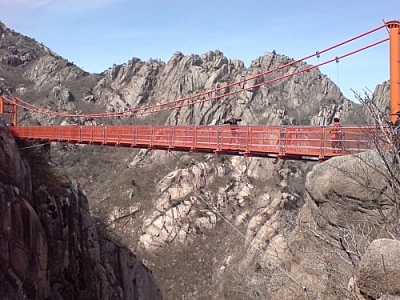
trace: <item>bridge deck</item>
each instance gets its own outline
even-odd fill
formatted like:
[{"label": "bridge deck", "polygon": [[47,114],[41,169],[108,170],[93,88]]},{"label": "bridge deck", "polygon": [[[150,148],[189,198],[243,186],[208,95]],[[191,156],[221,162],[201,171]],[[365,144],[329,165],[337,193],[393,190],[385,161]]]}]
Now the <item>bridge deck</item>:
[{"label": "bridge deck", "polygon": [[323,160],[336,156],[356,153],[379,147],[385,146],[379,130],[374,127],[341,127],[340,140],[333,137],[333,127],[309,126],[78,126],[22,126],[8,127],[16,139],[47,141],[115,146],[154,149],[160,149],[173,151],[208,152],[222,154],[300,159]]}]

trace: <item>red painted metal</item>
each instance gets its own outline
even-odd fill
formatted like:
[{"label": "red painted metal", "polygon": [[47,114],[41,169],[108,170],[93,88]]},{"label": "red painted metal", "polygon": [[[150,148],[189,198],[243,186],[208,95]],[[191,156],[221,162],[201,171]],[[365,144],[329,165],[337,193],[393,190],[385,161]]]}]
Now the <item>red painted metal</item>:
[{"label": "red painted metal", "polygon": [[330,132],[333,127],[309,126],[78,126],[17,126],[8,128],[16,139],[48,141],[128,147],[139,148],[171,150],[176,151],[201,152],[250,156],[319,160],[324,160],[330,157],[357,153],[378,147],[385,147],[384,139],[379,137],[382,131],[374,127],[342,127],[341,148],[333,148],[333,142]]},{"label": "red painted metal", "polygon": [[385,24],[389,30],[390,42],[390,93],[391,115],[391,121],[394,123],[396,120],[396,114],[400,109],[400,21],[392,21]]},{"label": "red painted metal", "polygon": [[[375,127],[342,127],[339,143],[330,132],[332,127],[290,126],[48,126],[15,126],[8,129],[18,139],[50,141],[156,149],[197,152],[213,152],[223,154],[229,154],[251,156],[269,156],[281,158],[311,159],[324,160],[333,156],[356,153],[379,147],[386,149],[387,145],[380,136],[381,132]],[[380,29],[386,26],[389,30],[390,38],[382,40],[359,49],[315,65],[270,79],[262,77],[270,73],[299,62],[300,60],[252,76],[219,88],[206,91],[187,97],[164,103],[160,103],[152,106],[138,108],[130,111],[94,114],[71,114],[52,111],[39,107],[17,98],[10,100],[0,96],[0,114],[13,118],[13,123],[17,125],[17,106],[33,112],[61,117],[88,118],[121,117],[129,117],[148,114],[190,106],[208,101],[218,100],[237,93],[257,88],[263,85],[287,78],[356,53],[384,42],[390,39],[391,63],[391,114],[400,109],[400,22],[392,21],[360,35],[306,57],[318,56],[322,53],[337,47]],[[248,81],[260,77],[255,84],[250,85]]]},{"label": "red painted metal", "polygon": [[4,97],[0,96],[0,115],[4,115],[4,104],[6,100]]},{"label": "red painted metal", "polygon": [[17,123],[17,101],[16,99],[10,100],[4,97],[5,96],[0,96],[0,115],[2,115],[7,123],[13,123],[15,126]]}]

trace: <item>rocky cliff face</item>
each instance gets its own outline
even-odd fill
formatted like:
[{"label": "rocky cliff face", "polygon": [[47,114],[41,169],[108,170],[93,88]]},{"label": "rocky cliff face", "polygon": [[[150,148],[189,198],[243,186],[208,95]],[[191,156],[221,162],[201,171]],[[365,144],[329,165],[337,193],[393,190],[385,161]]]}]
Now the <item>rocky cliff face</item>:
[{"label": "rocky cliff face", "polygon": [[[329,209],[320,203],[331,203],[331,196],[341,192],[337,174],[329,177],[323,182],[305,179],[312,169],[314,175],[328,167],[310,162],[281,161],[277,160],[127,149],[111,149],[106,147],[51,144],[51,161],[55,168],[77,180],[88,199],[91,211],[99,221],[100,228],[136,253],[154,273],[166,299],[315,299],[344,299],[350,297],[348,283],[359,297],[366,290],[358,274],[369,274],[356,267],[368,244],[380,235],[371,236],[360,244],[358,260],[343,259],[337,264],[337,256],[325,254],[333,252],[346,257],[355,250],[341,243],[340,236],[330,237],[331,230],[324,230],[330,221]],[[5,95],[17,96],[43,107],[64,111],[89,112],[122,111],[165,102],[227,84],[288,63],[292,60],[286,56],[268,53],[256,59],[247,67],[240,61],[228,59],[219,51],[187,56],[179,52],[174,53],[168,62],[150,60],[144,63],[135,57],[125,64],[113,66],[101,74],[88,74],[45,48],[3,27],[0,43],[0,69],[4,75],[0,87]],[[308,72],[221,99],[154,115],[114,120],[57,119],[52,117],[21,112],[21,122],[46,124],[75,123],[89,124],[117,122],[122,124],[219,124],[231,112],[244,120],[244,124],[276,124],[328,125],[334,116],[340,116],[344,125],[365,122],[366,116],[359,105],[345,100],[337,87],[315,68]],[[384,109],[388,93],[388,85],[377,86],[375,97]],[[344,210],[369,210],[369,205],[356,208],[343,201],[337,205]],[[32,59],[16,65],[7,57],[22,57],[27,51]],[[279,71],[280,75],[291,73],[304,67],[304,63],[300,63]],[[365,234],[360,224],[349,222],[349,228],[361,235]],[[318,198],[314,195],[322,185],[329,191]],[[332,224],[335,230],[340,230],[343,224]],[[267,80],[276,74],[266,76],[259,80]],[[257,82],[248,80],[245,84],[249,86]],[[354,195],[349,193],[346,197],[353,200]],[[347,161],[338,159],[341,164],[346,165]],[[319,220],[316,225],[308,220]],[[318,277],[323,269],[324,277]]]},{"label": "rocky cliff face", "polygon": [[[399,289],[400,285],[399,274],[400,245],[398,240],[400,231],[398,213],[398,165],[394,165],[391,153],[386,152],[370,151],[358,155],[338,157],[316,166],[307,175],[306,185],[307,193],[306,203],[301,209],[295,229],[290,234],[287,255],[281,259],[290,265],[291,283],[292,289],[297,285],[305,286],[305,294],[314,299],[396,299],[400,296]],[[287,285],[283,294],[290,292]]]},{"label": "rocky cliff face", "polygon": [[[40,152],[25,148],[23,155],[2,121],[0,128],[0,216],[2,222],[0,228],[0,259],[1,263],[0,274],[1,281],[0,292],[0,299],[161,299],[161,293],[151,272],[127,249],[99,236],[94,219],[90,216],[87,200],[78,189],[76,181],[71,181],[63,174],[57,174]],[[30,167],[33,160],[34,167]]]}]

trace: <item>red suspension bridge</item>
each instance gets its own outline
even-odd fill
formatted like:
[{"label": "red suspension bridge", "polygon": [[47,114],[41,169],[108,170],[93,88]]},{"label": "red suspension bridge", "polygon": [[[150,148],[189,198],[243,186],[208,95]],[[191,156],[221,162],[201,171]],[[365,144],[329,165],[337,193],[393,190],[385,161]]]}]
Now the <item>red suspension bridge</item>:
[{"label": "red suspension bridge", "polygon": [[[268,70],[233,83],[176,100],[119,112],[91,114],[72,114],[53,111],[36,106],[17,98],[10,100],[4,97],[0,97],[0,114],[9,119],[14,126],[7,127],[16,139],[25,140],[48,141],[141,148],[170,150],[175,151],[208,152],[223,154],[300,159],[324,160],[334,156],[357,153],[380,146],[385,148],[385,137],[379,137],[383,132],[375,126],[352,126],[336,128],[321,126],[184,126],[113,126],[109,125],[93,126],[18,126],[18,109],[24,109],[32,112],[60,117],[85,118],[89,119],[104,118],[135,117],[187,107],[193,107],[198,104],[210,101],[217,101],[236,94],[263,86],[339,60],[390,40],[390,96],[391,118],[394,122],[395,113],[400,110],[400,21],[392,21],[335,45],[273,69]],[[387,28],[389,37],[340,56],[325,61],[316,65],[308,66],[300,70],[270,79],[265,79],[267,75],[286,68],[310,58],[321,54],[365,36],[383,28]],[[257,82],[250,86],[249,82]]]}]

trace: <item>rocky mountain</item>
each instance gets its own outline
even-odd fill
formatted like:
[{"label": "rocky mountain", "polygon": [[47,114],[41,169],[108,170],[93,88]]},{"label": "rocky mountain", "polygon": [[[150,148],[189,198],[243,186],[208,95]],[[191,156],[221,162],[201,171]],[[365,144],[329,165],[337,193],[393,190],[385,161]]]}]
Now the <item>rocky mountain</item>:
[{"label": "rocky mountain", "polygon": [[[384,211],[365,193],[355,189],[342,190],[342,177],[332,171],[344,165],[357,165],[346,157],[324,163],[285,161],[261,158],[251,158],[144,150],[58,144],[51,144],[49,163],[59,172],[76,180],[78,188],[87,198],[91,212],[96,218],[101,234],[109,236],[132,251],[153,272],[165,299],[360,299],[366,295],[375,299],[389,290],[381,288],[368,291],[369,264],[365,262],[363,270],[358,268],[368,250],[374,252],[388,241],[378,239],[398,237],[396,231],[391,229],[388,234],[378,234],[387,218],[375,218],[373,226],[368,223],[372,213]],[[100,74],[89,74],[31,39],[14,32],[0,23],[0,88],[3,95],[20,98],[36,105],[58,111],[79,112],[123,111],[162,103],[225,85],[293,61],[289,57],[271,52],[255,59],[248,68],[240,60],[230,60],[217,50],[199,55],[185,55],[176,51],[168,62],[152,60],[144,62],[134,57],[124,65],[115,65]],[[316,69],[312,70],[218,100],[156,114],[117,119],[90,120],[82,118],[64,120],[49,116],[20,111],[21,124],[97,124],[221,124],[230,112],[242,118],[245,124],[271,124],[328,125],[334,116],[340,116],[344,124],[359,124],[368,119],[361,105],[347,101],[332,81]],[[385,109],[388,97],[388,84],[378,85],[372,100]],[[292,73],[305,67],[305,63],[299,63],[278,71],[280,75]],[[395,204],[389,201],[379,204],[386,209]],[[342,214],[347,216],[345,224],[337,221]],[[259,80],[267,80],[277,75],[270,74]],[[384,180],[377,175],[372,182]],[[331,208],[337,213],[333,222]],[[245,81],[251,87],[254,80]],[[364,237],[353,241],[350,237]],[[342,199],[353,199],[351,203]]]}]

